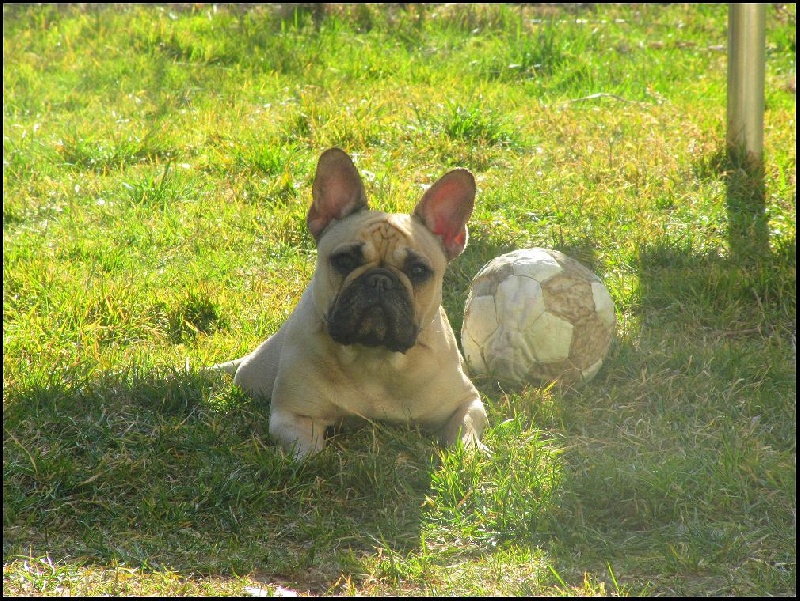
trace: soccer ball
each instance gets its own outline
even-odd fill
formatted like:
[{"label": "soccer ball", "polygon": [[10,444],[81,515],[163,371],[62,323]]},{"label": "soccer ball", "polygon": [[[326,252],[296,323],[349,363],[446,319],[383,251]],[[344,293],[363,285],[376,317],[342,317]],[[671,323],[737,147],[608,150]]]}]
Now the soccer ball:
[{"label": "soccer ball", "polygon": [[607,289],[597,276],[576,260],[558,251],[540,248],[517,250],[497,257],[486,264],[472,280],[464,314],[461,336],[464,355],[473,376],[488,376],[508,384],[521,384],[533,380],[548,381],[557,380],[568,383],[591,380],[599,371],[614,335],[616,319],[613,301]]}]

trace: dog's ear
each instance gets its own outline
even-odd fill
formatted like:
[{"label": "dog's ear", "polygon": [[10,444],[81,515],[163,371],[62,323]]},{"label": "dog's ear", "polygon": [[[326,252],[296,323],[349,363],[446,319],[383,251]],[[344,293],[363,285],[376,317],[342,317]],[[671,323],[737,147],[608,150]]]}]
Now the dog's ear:
[{"label": "dog's ear", "polygon": [[466,224],[473,210],[476,187],[474,177],[467,169],[457,169],[447,173],[434,183],[425,193],[415,208],[414,214],[421,219],[428,229],[441,239],[447,258],[451,260],[460,254],[466,246],[468,236]]},{"label": "dog's ear", "polygon": [[312,204],[307,215],[307,227],[317,242],[326,228],[332,221],[342,218],[367,206],[366,196],[360,175],[348,154],[338,148],[330,148],[321,155],[318,162],[312,189]]}]

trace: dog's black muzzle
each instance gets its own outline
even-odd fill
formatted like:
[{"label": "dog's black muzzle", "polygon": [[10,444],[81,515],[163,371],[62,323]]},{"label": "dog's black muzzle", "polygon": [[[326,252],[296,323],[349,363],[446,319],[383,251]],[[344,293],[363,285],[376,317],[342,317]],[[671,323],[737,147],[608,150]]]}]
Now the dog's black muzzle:
[{"label": "dog's black muzzle", "polygon": [[384,268],[374,268],[365,272],[340,292],[331,305],[327,318],[328,332],[335,341],[345,345],[358,344],[373,347],[383,347],[393,351],[405,352],[415,344],[418,333],[413,302],[405,287],[397,276],[391,270]]}]

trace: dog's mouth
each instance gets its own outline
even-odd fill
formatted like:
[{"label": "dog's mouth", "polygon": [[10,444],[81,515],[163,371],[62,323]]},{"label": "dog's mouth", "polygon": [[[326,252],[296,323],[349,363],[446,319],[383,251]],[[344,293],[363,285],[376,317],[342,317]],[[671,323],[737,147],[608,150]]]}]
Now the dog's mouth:
[{"label": "dog's mouth", "polygon": [[328,331],[333,340],[344,345],[359,344],[370,347],[382,347],[392,351],[405,352],[415,344],[418,333],[413,304],[404,286],[395,274],[384,268],[374,268],[361,275],[342,291],[334,300],[328,313],[327,321]]}]

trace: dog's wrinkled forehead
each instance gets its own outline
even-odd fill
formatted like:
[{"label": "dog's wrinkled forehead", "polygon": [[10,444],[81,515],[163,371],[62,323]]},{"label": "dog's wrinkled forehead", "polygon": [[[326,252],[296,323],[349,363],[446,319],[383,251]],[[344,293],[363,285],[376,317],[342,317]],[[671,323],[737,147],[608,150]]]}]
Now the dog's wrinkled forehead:
[{"label": "dog's wrinkled forehead", "polygon": [[365,220],[359,232],[361,252],[366,262],[385,262],[389,264],[401,265],[411,253],[415,256],[426,255],[433,261],[439,263],[431,255],[438,246],[434,237],[420,224],[412,216],[399,214],[386,214]]},{"label": "dog's wrinkled forehead", "polygon": [[385,221],[379,221],[364,228],[361,233],[363,240],[362,252],[367,260],[381,259],[393,262],[398,262],[404,260],[409,244],[409,235],[401,229],[390,219]]}]

